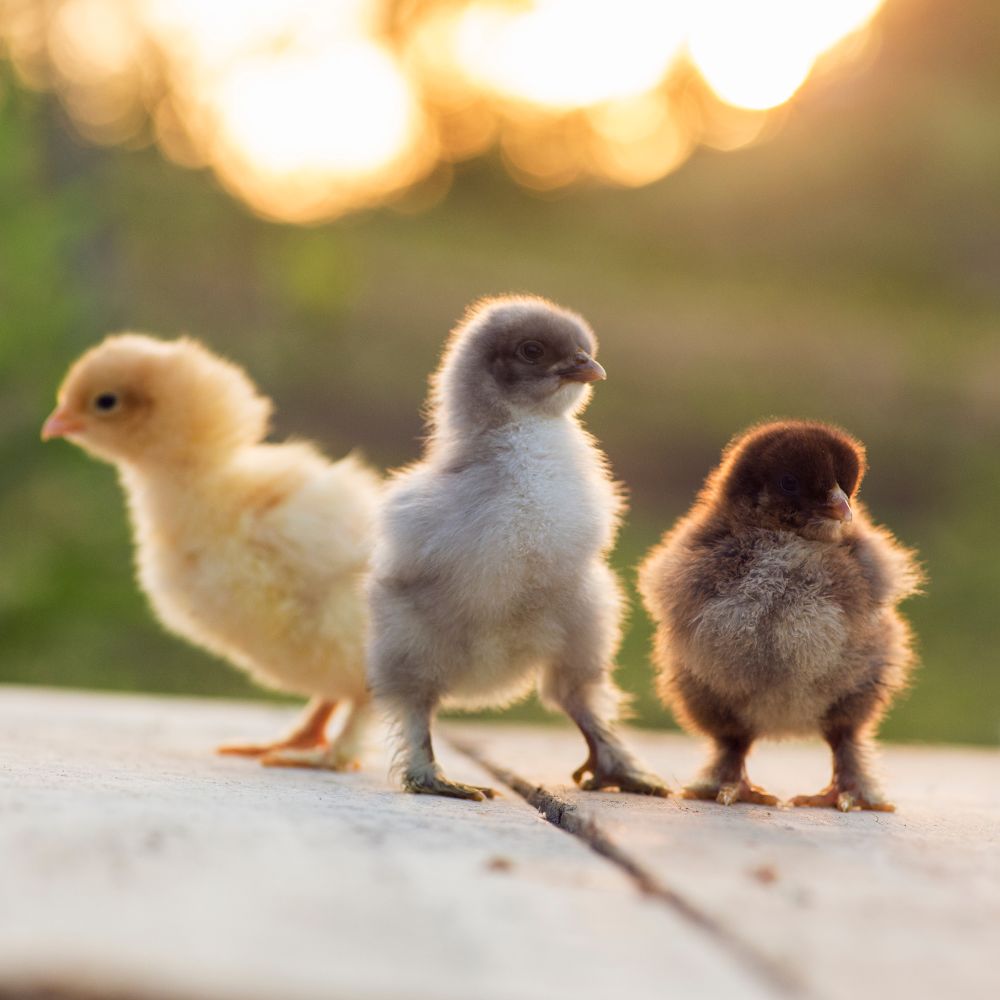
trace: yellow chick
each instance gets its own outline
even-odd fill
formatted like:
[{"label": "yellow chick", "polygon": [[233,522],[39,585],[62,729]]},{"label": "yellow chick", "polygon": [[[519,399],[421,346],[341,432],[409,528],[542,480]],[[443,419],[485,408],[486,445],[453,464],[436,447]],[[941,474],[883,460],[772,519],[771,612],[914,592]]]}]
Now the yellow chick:
[{"label": "yellow chick", "polygon": [[[288,736],[268,743],[222,746],[221,753],[259,756],[265,764],[318,766],[338,770],[354,767],[370,709],[365,678],[366,602],[362,585],[372,547],[379,478],[352,456],[333,464],[306,443],[264,444],[273,403],[260,394],[243,370],[190,339],[164,341],[136,333],[108,337],[73,364],[58,393],[58,405],[41,430],[43,440],[62,437],[117,467],[127,499],[135,539],[138,580],[161,622],[169,630],[246,670],[260,684],[311,697],[301,721]],[[339,704],[344,722],[330,743],[326,739],[327,722]]]}]

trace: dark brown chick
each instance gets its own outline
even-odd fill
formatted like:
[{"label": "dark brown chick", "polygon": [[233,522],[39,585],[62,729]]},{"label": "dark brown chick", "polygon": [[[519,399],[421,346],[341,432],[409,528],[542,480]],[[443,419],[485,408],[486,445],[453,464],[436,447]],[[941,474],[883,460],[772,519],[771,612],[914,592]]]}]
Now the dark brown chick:
[{"label": "dark brown chick", "polygon": [[659,690],[686,728],[709,735],[715,743],[715,754],[700,781],[686,790],[687,797],[775,804],[777,799],[749,783],[744,760],[755,739],[822,733],[833,753],[833,779],[824,792],[795,798],[792,804],[892,811],[870,773],[865,754],[875,727],[906,680],[913,661],[910,630],[896,608],[900,601],[917,590],[923,576],[912,552],[901,546],[886,529],[873,525],[855,498],[865,470],[864,446],[840,429],[816,423],[785,421],[756,426],[730,443],[692,508],[649,555],[640,569],[640,587],[646,607],[658,625],[654,655],[659,672]]}]

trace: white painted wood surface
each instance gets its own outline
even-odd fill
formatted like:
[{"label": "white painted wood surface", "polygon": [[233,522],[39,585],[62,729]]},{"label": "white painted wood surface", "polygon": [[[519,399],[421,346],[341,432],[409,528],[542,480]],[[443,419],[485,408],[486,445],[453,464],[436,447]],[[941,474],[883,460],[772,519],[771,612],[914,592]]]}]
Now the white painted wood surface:
[{"label": "white painted wood surface", "polygon": [[[663,997],[666,983],[683,996],[763,997],[769,992],[711,940],[670,911],[639,896],[628,878],[578,841],[548,824],[512,792],[492,803],[476,804],[402,794],[385,779],[385,754],[375,750],[369,771],[345,774],[263,768],[254,761],[213,756],[213,747],[224,740],[269,738],[287,727],[293,712],[267,706],[0,688],[0,997],[46,985],[54,996],[260,1000],[543,998]],[[464,781],[489,781],[470,761],[446,753],[449,771]]]},{"label": "white painted wood surface", "polygon": [[[879,756],[886,788],[898,811],[891,814],[720,805],[673,798],[665,801],[578,792],[567,778],[582,756],[579,737],[569,730],[546,731],[493,727],[461,727],[456,735],[526,779],[541,784],[591,817],[631,859],[739,940],[783,969],[811,996],[834,998],[1000,998],[1000,752],[989,750],[892,746]],[[781,797],[820,790],[829,780],[829,754],[821,744],[761,744],[748,764],[752,780]],[[696,776],[705,751],[694,741],[680,735],[635,733],[629,742],[675,790]]]},{"label": "white painted wood surface", "polygon": [[[544,786],[549,801],[585,817],[619,854],[610,860],[538,816],[512,789],[495,802],[471,803],[403,795],[386,778],[386,751],[375,745],[366,771],[352,775],[265,769],[252,761],[215,757],[212,747],[225,740],[268,738],[286,727],[294,712],[262,705],[0,688],[0,999],[47,989],[46,998],[261,1000],[549,998],[936,997],[1000,997],[1000,753],[974,750],[890,748],[884,755],[887,783],[901,811],[893,815],[778,810],[576,792],[567,775],[583,758],[582,740],[571,730],[452,724],[448,731],[494,764]],[[820,788],[828,767],[821,747],[767,747],[751,761],[755,780],[783,795]],[[647,761],[677,787],[697,769],[701,749],[682,736],[633,734]],[[467,757],[444,748],[446,769],[457,779],[499,785]],[[652,876],[666,893],[643,896],[631,866]]]}]

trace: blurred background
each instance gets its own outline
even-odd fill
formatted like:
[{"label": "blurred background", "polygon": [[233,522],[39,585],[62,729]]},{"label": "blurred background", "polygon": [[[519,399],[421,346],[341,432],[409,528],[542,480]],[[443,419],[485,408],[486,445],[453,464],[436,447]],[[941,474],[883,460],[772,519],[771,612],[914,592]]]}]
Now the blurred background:
[{"label": "blurred background", "polygon": [[[581,311],[597,329],[608,375],[586,416],[631,492],[632,510],[615,558],[631,586],[635,561],[684,510],[732,432],[766,416],[791,415],[836,421],[867,442],[871,467],[863,498],[927,562],[930,590],[907,606],[920,638],[922,664],[911,693],[892,713],[882,732],[897,739],[1000,743],[998,497],[1000,493],[1000,6],[990,0],[680,0],[399,0],[0,0],[0,681],[210,695],[264,696],[234,671],[160,631],[133,584],[128,525],[114,473],[61,441],[42,447],[37,434],[67,365],[109,330],[195,335],[244,365],[278,405],[275,435],[313,437],[334,457],[357,447],[382,468],[409,462],[420,452],[419,408],[444,335],[474,297],[531,290]],[[634,609],[619,671],[643,725],[672,724],[652,695],[646,617]],[[513,714],[543,718],[531,703]]]}]

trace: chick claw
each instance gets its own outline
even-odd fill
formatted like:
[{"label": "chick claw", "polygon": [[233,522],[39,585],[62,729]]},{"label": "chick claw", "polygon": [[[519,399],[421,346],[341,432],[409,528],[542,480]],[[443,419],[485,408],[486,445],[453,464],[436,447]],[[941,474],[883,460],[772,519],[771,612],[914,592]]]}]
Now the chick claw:
[{"label": "chick claw", "polygon": [[682,798],[713,801],[726,806],[739,802],[769,806],[776,806],[780,803],[778,798],[745,780],[737,782],[720,783],[714,782],[706,782],[688,786],[682,791]]},{"label": "chick claw", "polygon": [[894,804],[876,797],[872,792],[866,796],[857,791],[844,790],[839,785],[833,784],[817,794],[796,796],[790,800],[790,805],[794,807],[833,807],[842,812],[859,811],[895,812]]},{"label": "chick claw", "polygon": [[495,798],[498,793],[493,789],[487,786],[475,786],[451,781],[439,775],[432,776],[408,774],[403,777],[403,787],[405,791],[416,794],[427,794],[467,800],[478,801]]},{"label": "chick claw", "polygon": [[[667,798],[670,792],[660,779],[654,775],[624,764],[611,768],[602,768],[594,763],[593,756],[589,756],[585,762],[573,772],[572,779],[583,791],[598,791],[610,788],[616,788],[622,792]],[[584,779],[584,775],[589,772],[590,778]]]}]

